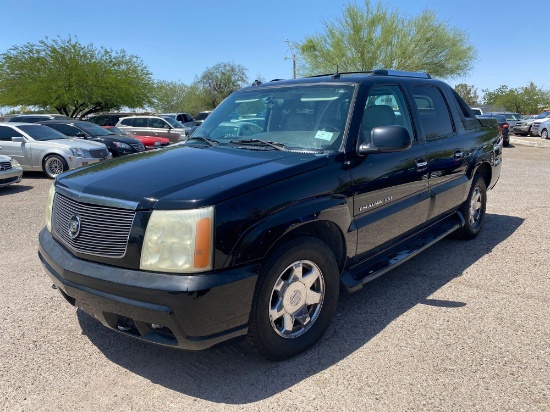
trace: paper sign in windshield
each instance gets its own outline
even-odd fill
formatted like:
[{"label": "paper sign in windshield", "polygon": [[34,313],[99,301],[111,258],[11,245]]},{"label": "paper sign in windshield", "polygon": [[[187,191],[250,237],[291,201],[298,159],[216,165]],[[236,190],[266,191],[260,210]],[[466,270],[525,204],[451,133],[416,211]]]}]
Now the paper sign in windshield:
[{"label": "paper sign in windshield", "polygon": [[317,131],[315,137],[317,139],[326,140],[324,141],[329,141],[332,139],[333,135],[333,133],[332,132],[322,131]]}]

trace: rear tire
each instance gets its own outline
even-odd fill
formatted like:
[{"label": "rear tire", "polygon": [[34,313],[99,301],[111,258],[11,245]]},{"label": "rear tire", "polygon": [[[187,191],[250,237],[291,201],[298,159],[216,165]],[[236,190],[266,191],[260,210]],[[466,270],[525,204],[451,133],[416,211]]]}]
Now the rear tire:
[{"label": "rear tire", "polygon": [[43,161],[43,171],[49,178],[53,179],[65,171],[69,170],[68,164],[64,158],[58,155],[53,154],[46,157]]},{"label": "rear tire", "polygon": [[485,181],[480,175],[475,175],[472,184],[468,197],[460,209],[465,219],[465,225],[454,232],[456,238],[468,240],[476,237],[481,230],[484,221],[486,208],[487,192]]},{"label": "rear tire", "polygon": [[248,344],[262,356],[271,360],[283,360],[294,356],[314,346],[321,338],[329,326],[336,312],[339,290],[339,272],[333,253],[325,243],[313,237],[305,236],[291,240],[280,247],[268,258],[262,268],[254,295],[249,325]]}]

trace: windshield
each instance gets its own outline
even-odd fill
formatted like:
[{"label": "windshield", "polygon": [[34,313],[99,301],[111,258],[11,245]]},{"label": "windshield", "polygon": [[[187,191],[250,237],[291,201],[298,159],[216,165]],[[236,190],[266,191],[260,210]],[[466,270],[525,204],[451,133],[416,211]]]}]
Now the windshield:
[{"label": "windshield", "polygon": [[222,102],[193,134],[190,138],[211,138],[222,144],[237,141],[250,144],[250,136],[253,136],[255,142],[260,141],[282,144],[286,150],[309,151],[340,150],[354,88],[352,85],[317,85],[285,86],[247,89],[235,93]]},{"label": "windshield", "polygon": [[42,141],[64,139],[68,139],[70,138],[57,131],[49,127],[41,125],[22,125],[17,127],[24,132],[37,141]]},{"label": "windshield", "polygon": [[195,118],[195,120],[205,120],[207,118],[210,113],[211,112],[200,112]]},{"label": "windshield", "polygon": [[93,136],[104,136],[113,135],[114,133],[102,127],[92,123],[86,122],[80,122],[82,123],[75,124],[75,125],[88,133]]},{"label": "windshield", "polygon": [[163,116],[162,118],[167,122],[174,128],[185,128],[185,126],[173,118],[169,116]]},{"label": "windshield", "polygon": [[113,127],[104,128],[107,130],[111,132],[112,133],[125,136],[123,135],[129,136],[130,134],[116,127],[112,126]]}]

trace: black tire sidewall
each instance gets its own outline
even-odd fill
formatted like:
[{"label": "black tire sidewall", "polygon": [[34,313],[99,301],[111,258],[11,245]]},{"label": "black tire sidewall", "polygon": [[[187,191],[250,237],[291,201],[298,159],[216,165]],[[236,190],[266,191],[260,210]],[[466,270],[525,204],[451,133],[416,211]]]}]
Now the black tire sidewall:
[{"label": "black tire sidewall", "polygon": [[[477,236],[481,230],[484,222],[485,215],[486,209],[487,191],[485,182],[481,176],[476,175],[473,180],[468,197],[464,205],[464,217],[466,221],[463,229],[463,233],[465,238],[471,239]],[[479,187],[480,189],[482,200],[482,209],[479,224],[474,227],[471,226],[470,219],[470,203],[476,187]]]},{"label": "black tire sidewall", "polygon": [[[316,238],[308,237],[301,237],[287,242],[266,260],[259,278],[253,302],[250,324],[249,335],[252,345],[262,356],[274,360],[282,360],[296,355],[315,345],[321,338],[328,328],[336,311],[339,289],[339,275],[338,268],[333,254],[326,244]],[[281,337],[273,330],[269,317],[269,309],[273,287],[280,274],[292,263],[300,260],[308,260],[316,264],[321,271],[325,286],[325,294],[321,309],[317,319],[303,335],[290,339]]]}]

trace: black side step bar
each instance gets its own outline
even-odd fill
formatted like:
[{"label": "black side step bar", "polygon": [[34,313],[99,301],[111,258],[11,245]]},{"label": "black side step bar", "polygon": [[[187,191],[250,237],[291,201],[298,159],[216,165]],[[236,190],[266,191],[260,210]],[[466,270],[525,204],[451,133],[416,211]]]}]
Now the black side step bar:
[{"label": "black side step bar", "polygon": [[435,223],[419,233],[410,237],[393,247],[358,265],[343,273],[340,280],[343,287],[347,292],[352,293],[361,289],[364,284],[373,280],[384,274],[395,267],[407,261],[465,224],[465,220],[461,213],[457,211],[450,217]]}]

